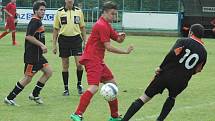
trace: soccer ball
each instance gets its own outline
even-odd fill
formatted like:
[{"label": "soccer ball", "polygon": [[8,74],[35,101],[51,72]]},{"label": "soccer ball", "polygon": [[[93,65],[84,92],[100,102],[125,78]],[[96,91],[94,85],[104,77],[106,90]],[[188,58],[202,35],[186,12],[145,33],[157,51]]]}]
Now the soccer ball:
[{"label": "soccer ball", "polygon": [[106,101],[114,101],[112,100],[116,99],[118,92],[118,88],[115,84],[111,83],[107,83],[103,85],[100,91],[100,93],[104,98]]}]

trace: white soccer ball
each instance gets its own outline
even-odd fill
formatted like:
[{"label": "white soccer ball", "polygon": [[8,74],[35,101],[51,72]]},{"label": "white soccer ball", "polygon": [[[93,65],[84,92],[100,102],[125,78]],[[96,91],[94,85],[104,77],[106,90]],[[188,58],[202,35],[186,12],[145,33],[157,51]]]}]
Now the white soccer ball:
[{"label": "white soccer ball", "polygon": [[100,91],[100,93],[104,98],[106,101],[114,101],[112,100],[116,99],[118,92],[118,88],[115,84],[111,83],[107,83],[103,85]]}]

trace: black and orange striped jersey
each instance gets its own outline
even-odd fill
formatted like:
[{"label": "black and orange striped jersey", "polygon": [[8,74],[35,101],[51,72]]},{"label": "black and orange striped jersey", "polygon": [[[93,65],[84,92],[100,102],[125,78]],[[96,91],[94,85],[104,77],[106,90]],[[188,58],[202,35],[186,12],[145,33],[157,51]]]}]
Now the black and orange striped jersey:
[{"label": "black and orange striped jersey", "polygon": [[[42,23],[40,18],[34,17],[32,17],[32,18],[28,25],[27,29],[26,36],[31,35],[29,36],[33,36],[38,40],[44,44],[45,44],[45,33],[44,35],[45,29]],[[38,46],[32,43],[27,40],[25,40],[25,49],[24,58],[24,62],[30,64],[35,64],[39,62],[40,62],[40,58],[41,58],[43,53],[41,48]]]},{"label": "black and orange striped jersey", "polygon": [[204,46],[204,44],[202,40],[194,36],[190,36],[192,37],[182,39],[178,39],[177,41],[165,58],[160,66],[161,70],[162,70],[161,75],[163,72],[165,76],[168,72],[168,75],[173,75],[171,76],[176,77],[187,80],[188,81],[192,76],[194,74],[202,70],[207,60],[207,52]]}]

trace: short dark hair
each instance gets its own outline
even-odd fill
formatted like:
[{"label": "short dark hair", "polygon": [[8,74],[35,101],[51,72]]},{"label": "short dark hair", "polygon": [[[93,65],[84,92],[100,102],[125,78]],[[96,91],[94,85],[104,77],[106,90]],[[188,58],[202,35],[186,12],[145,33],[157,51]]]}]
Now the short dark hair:
[{"label": "short dark hair", "polygon": [[46,2],[43,0],[38,0],[34,2],[33,5],[33,10],[34,14],[36,10],[37,11],[40,7],[41,6],[45,6],[46,8]]},{"label": "short dark hair", "polygon": [[204,27],[200,24],[193,24],[190,29],[191,33],[192,31],[193,33],[196,37],[201,38],[204,36]]},{"label": "short dark hair", "polygon": [[106,11],[110,9],[117,9],[117,4],[111,1],[107,1],[109,2],[105,2],[102,7],[102,14],[105,10]]}]

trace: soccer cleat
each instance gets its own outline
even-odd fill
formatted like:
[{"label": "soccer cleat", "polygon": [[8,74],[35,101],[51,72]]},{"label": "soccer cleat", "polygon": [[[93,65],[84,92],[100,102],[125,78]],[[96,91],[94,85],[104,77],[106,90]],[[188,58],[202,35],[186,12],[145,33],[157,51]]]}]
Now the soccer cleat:
[{"label": "soccer cleat", "polygon": [[70,117],[73,121],[82,121],[83,119],[84,118],[80,115],[78,115],[74,113],[75,114],[71,114]]},{"label": "soccer cleat", "polygon": [[84,90],[83,92],[83,86],[81,85],[77,85],[78,94],[80,95],[83,94]]},{"label": "soccer cleat", "polygon": [[112,117],[107,121],[121,121],[123,119],[120,117],[114,118]]},{"label": "soccer cleat", "polygon": [[18,106],[20,105],[16,104],[17,103],[13,100],[6,99],[8,98],[6,97],[5,96],[4,102],[5,104],[13,106]]},{"label": "soccer cleat", "polygon": [[63,94],[61,95],[65,96],[69,96],[69,90],[64,90]]},{"label": "soccer cleat", "polygon": [[32,93],[29,95],[29,99],[34,101],[38,104],[43,104],[43,102],[40,97],[34,97]]}]

